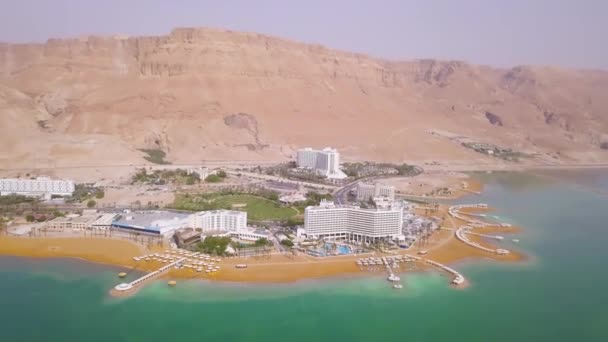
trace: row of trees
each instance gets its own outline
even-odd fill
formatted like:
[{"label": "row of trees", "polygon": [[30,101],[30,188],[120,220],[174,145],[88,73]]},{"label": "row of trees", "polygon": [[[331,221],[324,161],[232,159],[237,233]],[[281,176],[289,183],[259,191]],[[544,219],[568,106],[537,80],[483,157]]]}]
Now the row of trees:
[{"label": "row of trees", "polygon": [[205,178],[205,182],[214,183],[222,182],[227,176],[226,172],[222,170],[220,170],[214,174],[212,174],[208,176]]},{"label": "row of trees", "polygon": [[148,172],[145,168],[142,168],[137,170],[131,179],[131,184],[145,184],[154,185],[177,184],[181,184],[192,185],[201,181],[199,174],[194,172],[190,173],[183,169],[156,170]]},{"label": "row of trees", "polygon": [[261,248],[271,246],[272,242],[265,238],[261,238],[257,240],[251,245],[245,245],[236,243],[232,243],[232,239],[228,236],[224,237],[216,236],[207,236],[204,240],[195,245],[194,250],[200,252],[213,255],[221,256],[225,256],[228,245],[232,244],[236,249],[251,248]]}]

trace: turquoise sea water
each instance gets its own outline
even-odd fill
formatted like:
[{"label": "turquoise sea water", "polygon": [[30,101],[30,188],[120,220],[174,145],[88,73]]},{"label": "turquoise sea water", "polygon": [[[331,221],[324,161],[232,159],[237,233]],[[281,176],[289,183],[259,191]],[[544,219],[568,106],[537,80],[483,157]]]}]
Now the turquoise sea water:
[{"label": "turquoise sea water", "polygon": [[[214,338],[226,341],[511,341],[608,341],[608,195],[608,172],[598,170],[564,174],[555,173],[539,175],[503,174],[480,175],[488,184],[483,195],[464,199],[459,202],[485,202],[498,209],[494,213],[499,219],[523,226],[525,231],[507,239],[501,245],[522,250],[531,256],[530,261],[519,264],[503,264],[485,261],[472,261],[455,265],[473,284],[463,291],[449,288],[447,278],[437,273],[409,274],[404,276],[404,290],[393,290],[383,278],[332,279],[284,285],[260,285],[181,282],[174,289],[161,282],[153,284],[129,299],[108,298],[108,289],[117,283],[116,269],[73,260],[35,260],[7,257],[0,258],[0,341],[207,341]],[[520,239],[519,245],[511,242],[511,238]]]}]

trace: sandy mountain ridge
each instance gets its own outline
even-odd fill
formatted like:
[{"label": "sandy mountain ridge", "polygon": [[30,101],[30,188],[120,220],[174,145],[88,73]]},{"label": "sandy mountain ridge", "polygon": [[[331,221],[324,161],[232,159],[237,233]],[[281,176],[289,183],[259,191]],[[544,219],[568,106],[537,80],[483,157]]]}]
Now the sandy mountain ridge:
[{"label": "sandy mountain ridge", "polygon": [[163,149],[173,163],[195,163],[204,160],[282,160],[290,157],[294,149],[303,146],[335,146],[342,151],[344,159],[355,159],[422,162],[429,161],[492,163],[498,161],[463,147],[452,138],[458,136],[530,153],[541,153],[536,162],[588,163],[608,161],[608,71],[521,66],[505,69],[474,65],[462,62],[429,60],[390,61],[257,34],[208,29],[183,28],[174,30],[167,36],[141,37],[89,37],[74,39],[52,39],[43,44],[0,44],[0,168],[143,163],[141,148]]}]

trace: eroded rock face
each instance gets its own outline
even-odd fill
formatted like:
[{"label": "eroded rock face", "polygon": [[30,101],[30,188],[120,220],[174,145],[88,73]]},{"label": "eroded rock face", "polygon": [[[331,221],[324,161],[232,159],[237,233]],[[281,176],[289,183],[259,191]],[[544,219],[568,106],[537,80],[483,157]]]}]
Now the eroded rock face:
[{"label": "eroded rock face", "polygon": [[516,66],[503,74],[499,81],[500,87],[512,93],[514,93],[523,88],[528,87],[532,87],[536,86],[538,82],[536,76],[534,72],[531,68],[524,66]]},{"label": "eroded rock face", "polygon": [[563,129],[563,130],[570,131],[570,126],[567,119],[562,115],[552,112],[544,111],[543,114],[545,121],[546,125],[555,125]]},{"label": "eroded rock face", "polygon": [[267,144],[263,144],[260,139],[259,135],[258,124],[256,117],[254,115],[245,113],[236,113],[224,117],[224,123],[229,127],[237,129],[241,129],[246,131],[250,134],[254,141],[254,143],[239,144],[233,145],[239,147],[246,147],[250,151],[255,151],[267,147]]},{"label": "eroded rock face", "polygon": [[235,114],[228,115],[224,117],[224,123],[228,126],[233,128],[244,129],[250,132],[256,136],[258,132],[258,123],[256,119],[253,115],[245,113],[237,113]]},{"label": "eroded rock face", "polygon": [[[391,160],[412,159],[477,158],[449,141],[434,139],[427,132],[432,129],[482,139],[500,146],[556,151],[598,149],[598,133],[608,131],[608,72],[521,66],[506,70],[469,64],[464,62],[431,60],[390,61],[264,35],[208,29],[182,28],[161,36],[137,37],[87,37],[76,39],[52,39],[44,44],[0,44],[0,135],[8,148],[0,151],[7,162],[19,156],[25,163],[38,157],[33,151],[61,151],[57,155],[47,156],[50,161],[73,157],[72,147],[87,141],[110,141],[122,152],[95,150],[113,158],[142,147],[163,149],[172,160],[194,161],[206,158],[247,158],[250,151],[258,158],[285,157],[284,151],[299,146],[333,145],[347,150],[345,157]],[[488,122],[499,128],[487,136]],[[418,148],[422,142],[428,149]],[[54,144],[68,147],[54,148]]]},{"label": "eroded rock face", "polygon": [[485,112],[485,116],[491,125],[498,126],[502,127],[503,125],[502,119],[497,115],[491,112],[487,111]]}]

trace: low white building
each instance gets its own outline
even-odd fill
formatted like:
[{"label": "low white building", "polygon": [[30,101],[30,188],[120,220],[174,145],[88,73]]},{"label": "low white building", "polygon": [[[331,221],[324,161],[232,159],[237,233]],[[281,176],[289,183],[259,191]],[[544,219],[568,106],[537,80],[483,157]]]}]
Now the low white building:
[{"label": "low white building", "polygon": [[118,219],[120,215],[116,213],[105,213],[107,214],[103,214],[90,224],[90,228],[97,229],[105,229],[110,228],[113,222]]},{"label": "low white building", "polygon": [[394,200],[395,196],[395,187],[393,186],[377,183],[372,184],[359,182],[357,185],[357,189],[356,192],[358,201],[367,201],[371,198],[384,197],[388,198],[390,200]]},{"label": "low white building", "polygon": [[322,201],[319,206],[310,206],[305,209],[305,233],[307,237],[317,238],[344,239],[360,241],[395,240],[402,232],[402,218],[403,212],[402,208],[398,202],[393,203],[390,207],[381,209],[363,209],[357,206],[352,206],[336,205],[332,202]]},{"label": "low white building", "polygon": [[189,218],[189,226],[192,228],[197,228],[201,229],[203,233],[211,231],[237,231],[246,229],[247,221],[247,212],[228,210],[213,210],[211,211],[203,211],[192,214]]},{"label": "low white building", "polygon": [[343,179],[347,177],[345,173],[339,169],[340,159],[340,155],[337,150],[328,147],[321,150],[316,150],[309,148],[300,149],[297,151],[296,162],[297,167],[306,168],[313,170],[319,174],[331,179]]},{"label": "low white building", "polygon": [[213,174],[217,174],[215,170],[209,170],[208,168],[204,167],[199,167],[197,168],[191,168],[186,170],[187,174],[196,174],[199,176],[200,180],[204,180],[209,176]]},{"label": "low white building", "polygon": [[230,236],[241,240],[250,241],[256,241],[262,238],[269,239],[270,235],[267,231],[263,230],[242,229],[240,230],[230,232]]},{"label": "low white building", "polygon": [[52,220],[47,222],[46,225],[47,228],[59,230],[70,229],[90,229],[93,222],[98,219],[99,215],[68,215],[64,217],[57,217]]},{"label": "low white building", "polygon": [[48,177],[38,177],[35,179],[0,179],[0,196],[13,195],[11,194],[38,197],[42,197],[49,200],[53,195],[62,196],[71,196],[75,189],[75,185],[73,181],[67,180],[53,180]]}]

